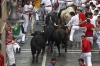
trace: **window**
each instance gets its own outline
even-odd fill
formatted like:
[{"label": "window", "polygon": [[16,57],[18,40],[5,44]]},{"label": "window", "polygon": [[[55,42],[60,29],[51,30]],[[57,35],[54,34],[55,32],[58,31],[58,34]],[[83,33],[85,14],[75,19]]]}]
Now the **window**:
[{"label": "window", "polygon": [[0,1],[0,19],[2,15],[2,13],[1,2],[1,0]]}]

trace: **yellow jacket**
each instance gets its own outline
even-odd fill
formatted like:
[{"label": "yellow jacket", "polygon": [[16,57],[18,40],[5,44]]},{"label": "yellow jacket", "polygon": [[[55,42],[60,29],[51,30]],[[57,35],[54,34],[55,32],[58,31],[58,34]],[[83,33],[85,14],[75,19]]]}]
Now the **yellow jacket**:
[{"label": "yellow jacket", "polygon": [[40,8],[41,6],[41,0],[35,0],[35,8]]}]

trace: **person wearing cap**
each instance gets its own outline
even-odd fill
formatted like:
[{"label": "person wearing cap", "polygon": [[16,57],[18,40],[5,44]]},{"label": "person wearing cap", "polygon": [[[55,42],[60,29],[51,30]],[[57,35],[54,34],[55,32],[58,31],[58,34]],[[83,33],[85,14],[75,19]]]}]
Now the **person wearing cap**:
[{"label": "person wearing cap", "polygon": [[85,61],[86,66],[92,66],[92,63],[91,58],[92,57],[91,50],[91,45],[92,45],[90,41],[86,39],[85,35],[83,35],[81,36],[82,42],[82,46],[81,59],[82,57]]},{"label": "person wearing cap", "polygon": [[57,58],[52,58],[51,61],[47,66],[55,66],[57,60],[55,59]]},{"label": "person wearing cap", "polygon": [[85,59],[82,58],[78,59],[79,65],[82,66],[87,66],[84,64],[84,60]]}]

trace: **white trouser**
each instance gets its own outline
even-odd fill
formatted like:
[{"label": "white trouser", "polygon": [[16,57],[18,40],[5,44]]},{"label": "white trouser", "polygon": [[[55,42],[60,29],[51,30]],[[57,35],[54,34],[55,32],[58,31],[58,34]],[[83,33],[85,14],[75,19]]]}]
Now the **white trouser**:
[{"label": "white trouser", "polygon": [[100,36],[98,36],[97,39],[97,41],[96,41],[98,45],[100,51]]},{"label": "white trouser", "polygon": [[31,26],[31,30],[35,29],[34,28],[35,19],[33,15],[32,16]]},{"label": "white trouser", "polygon": [[90,41],[92,44],[93,46],[93,37],[86,37],[86,39]]},{"label": "white trouser", "polygon": [[18,43],[14,43],[13,46],[15,53],[17,48],[18,48],[18,51],[20,47]]},{"label": "white trouser", "polygon": [[92,66],[91,56],[92,58],[91,52],[87,52],[89,53],[83,53],[81,54],[81,58],[83,58],[86,64],[86,66]]},{"label": "white trouser", "polygon": [[74,37],[75,30],[79,30],[79,26],[72,26],[70,34],[70,41],[73,41],[73,37]]},{"label": "white trouser", "polygon": [[8,56],[9,64],[10,65],[14,64],[15,62],[15,60],[13,48],[13,44],[8,44],[10,45],[6,45],[6,51]]},{"label": "white trouser", "polygon": [[44,21],[45,19],[47,14],[51,12],[52,11],[52,7],[45,7],[45,11],[46,15],[44,15]]},{"label": "white trouser", "polygon": [[20,31],[20,34],[16,36],[15,34],[14,37],[18,39],[18,42],[25,41],[25,34],[22,33],[22,31]]},{"label": "white trouser", "polygon": [[23,14],[24,20],[25,20],[23,24],[24,30],[26,32],[27,32],[27,28],[29,23],[29,15],[25,14]]},{"label": "white trouser", "polygon": [[[36,18],[35,16],[36,20],[39,20],[39,15],[40,17],[39,13],[36,13]],[[39,12],[39,8],[35,8],[35,12]]]}]

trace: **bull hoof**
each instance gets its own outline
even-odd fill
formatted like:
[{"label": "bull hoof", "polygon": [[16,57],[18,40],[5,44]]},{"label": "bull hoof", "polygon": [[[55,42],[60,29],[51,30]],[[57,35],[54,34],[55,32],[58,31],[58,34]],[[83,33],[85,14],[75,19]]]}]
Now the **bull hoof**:
[{"label": "bull hoof", "polygon": [[33,59],[32,62],[33,63],[34,63]]},{"label": "bull hoof", "polygon": [[64,46],[63,44],[62,49],[66,47]]},{"label": "bull hoof", "polygon": [[44,55],[45,53],[46,52],[42,52],[41,55]]},{"label": "bull hoof", "polygon": [[70,44],[70,48],[74,47],[72,46],[74,45]]},{"label": "bull hoof", "polygon": [[58,58],[61,58],[60,54],[59,56],[58,54]]},{"label": "bull hoof", "polygon": [[38,63],[38,60],[36,60],[36,63]]},{"label": "bull hoof", "polygon": [[67,50],[64,51],[67,52]]},{"label": "bull hoof", "polygon": [[51,53],[53,53],[53,50],[51,50]]}]

